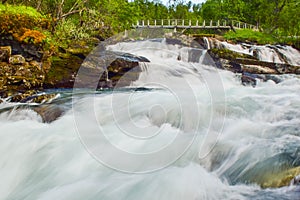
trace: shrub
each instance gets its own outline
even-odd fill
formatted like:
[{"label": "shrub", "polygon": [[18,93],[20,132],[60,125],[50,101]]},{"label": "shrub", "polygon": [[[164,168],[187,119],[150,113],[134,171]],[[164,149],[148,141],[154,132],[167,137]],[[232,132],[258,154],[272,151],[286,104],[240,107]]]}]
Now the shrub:
[{"label": "shrub", "polygon": [[41,44],[47,37],[43,34],[43,30],[51,28],[51,22],[44,16],[35,10],[34,8],[22,6],[16,6],[6,5],[0,4],[0,34],[7,35],[11,35],[18,41],[26,43]]}]

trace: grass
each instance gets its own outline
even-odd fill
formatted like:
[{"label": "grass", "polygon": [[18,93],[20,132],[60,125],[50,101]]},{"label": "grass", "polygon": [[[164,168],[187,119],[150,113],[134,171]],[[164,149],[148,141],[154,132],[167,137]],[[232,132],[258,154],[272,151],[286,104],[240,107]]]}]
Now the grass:
[{"label": "grass", "polygon": [[255,31],[248,29],[240,29],[242,30],[230,31],[226,33],[225,32],[224,38],[228,40],[231,40],[237,42],[250,42],[258,44],[274,44],[278,43],[278,39],[275,37],[269,34],[263,32]]}]

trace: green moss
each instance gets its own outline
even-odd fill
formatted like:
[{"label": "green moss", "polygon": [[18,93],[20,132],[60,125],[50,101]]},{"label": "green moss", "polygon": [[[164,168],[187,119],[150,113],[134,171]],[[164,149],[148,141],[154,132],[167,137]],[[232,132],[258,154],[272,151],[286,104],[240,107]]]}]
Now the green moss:
[{"label": "green moss", "polygon": [[192,34],[193,37],[203,38],[204,37],[211,37],[213,38],[217,35],[213,34],[209,34],[203,33],[204,34],[199,33],[201,34]]},{"label": "green moss", "polygon": [[[49,86],[54,85],[55,85],[66,82],[73,79],[72,75],[76,74],[81,65],[83,61],[83,60],[76,56],[66,53],[68,54],[61,54],[58,56],[52,56],[51,60],[52,64],[51,67],[48,72],[45,79],[45,84]],[[64,84],[60,86],[64,87]]]},{"label": "green moss", "polygon": [[234,52],[228,49],[221,49],[213,48],[215,49],[211,49],[208,51],[217,57],[220,58],[222,58],[230,60],[235,60],[239,58],[248,59],[257,59],[253,57],[253,56],[245,54]]}]

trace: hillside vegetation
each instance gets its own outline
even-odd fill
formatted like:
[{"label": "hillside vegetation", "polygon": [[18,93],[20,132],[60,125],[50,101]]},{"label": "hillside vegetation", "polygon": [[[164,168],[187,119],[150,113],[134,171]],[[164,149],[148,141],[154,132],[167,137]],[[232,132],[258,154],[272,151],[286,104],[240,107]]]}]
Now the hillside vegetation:
[{"label": "hillside vegetation", "polygon": [[[195,4],[190,1],[169,0],[167,5],[162,4],[161,1],[137,0],[130,1],[118,0],[111,1],[107,0],[16,0],[2,0],[2,4],[0,4],[1,26],[1,34],[6,33],[10,33],[14,34],[15,38],[27,42],[40,43],[46,39],[46,36],[60,46],[67,46],[74,41],[88,41],[92,38],[104,39],[116,33],[129,29],[139,19],[187,19],[208,20],[237,20],[251,24],[258,25],[261,33],[246,32],[228,33],[225,38],[241,40],[247,39],[248,36],[260,43],[282,43],[299,44],[300,29],[300,3],[296,0],[276,0],[272,1],[266,0],[208,0],[202,4]],[[27,27],[35,27],[31,29]]]}]

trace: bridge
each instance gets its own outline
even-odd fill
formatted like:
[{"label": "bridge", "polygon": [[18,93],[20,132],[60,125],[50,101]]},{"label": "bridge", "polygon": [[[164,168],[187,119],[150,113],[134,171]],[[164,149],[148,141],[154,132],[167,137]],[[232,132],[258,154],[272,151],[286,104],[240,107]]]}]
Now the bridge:
[{"label": "bridge", "polygon": [[133,28],[148,28],[153,29],[157,28],[172,29],[223,29],[227,30],[234,29],[250,29],[257,30],[257,26],[238,21],[234,21],[234,20],[229,22],[225,20],[220,20],[216,21],[210,20],[211,21],[201,20],[196,20],[174,19],[163,19],[161,20],[138,20],[136,24],[133,25]]}]

